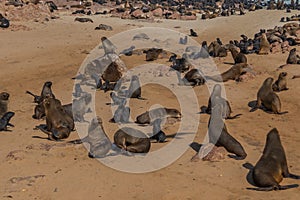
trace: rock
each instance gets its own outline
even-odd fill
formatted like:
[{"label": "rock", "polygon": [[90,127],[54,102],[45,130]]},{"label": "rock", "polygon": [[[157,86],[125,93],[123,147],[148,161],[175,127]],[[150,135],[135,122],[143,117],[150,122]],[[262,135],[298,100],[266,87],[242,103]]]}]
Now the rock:
[{"label": "rock", "polygon": [[156,9],[152,11],[153,16],[156,17],[160,17],[160,19],[163,15],[163,11],[162,8],[156,8]]}]

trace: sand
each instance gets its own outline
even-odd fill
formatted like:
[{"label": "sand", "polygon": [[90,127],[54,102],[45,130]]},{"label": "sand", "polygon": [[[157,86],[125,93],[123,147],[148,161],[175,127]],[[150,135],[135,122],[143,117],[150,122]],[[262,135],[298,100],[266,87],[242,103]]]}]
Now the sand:
[{"label": "sand", "polygon": [[[88,152],[83,145],[70,145],[66,146],[46,140],[32,138],[32,136],[45,136],[40,131],[32,130],[35,126],[45,122],[32,119],[33,109],[32,97],[25,94],[26,89],[38,94],[44,82],[50,79],[53,83],[53,90],[57,98],[66,104],[72,101],[73,78],[88,52],[98,45],[102,36],[108,37],[126,30],[141,27],[162,27],[188,34],[191,27],[200,35],[196,39],[199,43],[203,40],[210,41],[218,37],[225,43],[232,39],[238,39],[242,33],[251,37],[261,28],[272,28],[276,25],[282,25],[279,21],[282,16],[291,16],[283,11],[266,11],[260,10],[243,16],[221,17],[211,20],[184,21],[162,20],[152,23],[142,21],[124,20],[102,16],[91,16],[94,24],[73,22],[75,17],[64,13],[60,13],[60,19],[42,23],[30,22],[16,22],[16,25],[24,25],[31,30],[0,30],[1,45],[0,52],[0,91],[8,91],[11,95],[9,108],[17,114],[11,121],[15,125],[11,132],[0,132],[0,199],[40,199],[44,200],[57,199],[175,199],[295,199],[299,196],[300,188],[274,192],[262,192],[248,191],[246,187],[251,187],[246,178],[248,171],[242,165],[247,162],[255,164],[262,152],[267,132],[276,126],[279,131],[286,153],[291,173],[300,174],[299,158],[300,131],[299,116],[299,98],[300,79],[291,79],[292,75],[299,74],[297,65],[292,65],[285,68],[288,73],[288,84],[289,90],[279,93],[282,103],[282,110],[290,112],[285,115],[272,115],[259,110],[253,113],[249,112],[248,102],[255,100],[257,91],[264,79],[270,76],[277,77],[279,72],[274,71],[284,63],[288,54],[248,55],[248,61],[254,68],[257,73],[256,78],[237,83],[230,81],[225,83],[226,95],[232,106],[233,112],[243,114],[239,119],[225,121],[229,132],[241,142],[248,154],[248,158],[239,161],[229,158],[219,162],[191,162],[190,160],[194,153],[190,148],[172,164],[160,170],[148,173],[134,174],[121,172],[110,168],[87,156]],[[145,85],[143,95],[148,101],[132,100],[130,104],[133,118],[155,104],[159,104],[169,107],[179,107],[178,102],[171,92],[156,85]],[[110,107],[105,104],[110,101],[109,94],[97,90],[97,113],[103,120],[106,133],[112,138],[117,126],[108,122],[112,115]],[[202,142],[207,130],[208,115],[201,115],[195,141]],[[199,106],[207,104],[209,93],[205,86],[195,88]],[[125,63],[131,68],[144,62],[144,56],[124,57]],[[223,62],[233,62],[230,53],[226,58],[214,59],[220,71],[225,71],[230,65]],[[174,125],[166,125],[163,130],[169,135],[177,133],[179,122]],[[95,31],[94,28],[101,23],[111,25],[114,31]],[[166,144],[152,143],[153,150],[161,148]],[[283,184],[300,183],[296,180],[284,179]],[[68,140],[79,138],[77,133],[73,132]],[[158,62],[167,63],[166,59],[162,59]]]}]

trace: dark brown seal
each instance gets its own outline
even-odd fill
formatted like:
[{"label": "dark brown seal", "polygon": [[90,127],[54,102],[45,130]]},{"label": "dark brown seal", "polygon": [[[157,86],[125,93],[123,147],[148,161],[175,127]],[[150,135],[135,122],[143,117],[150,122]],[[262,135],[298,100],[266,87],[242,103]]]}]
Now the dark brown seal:
[{"label": "dark brown seal", "polygon": [[93,22],[93,20],[89,18],[81,18],[77,17],[73,20],[76,21],[83,23],[88,22],[94,23]]},{"label": "dark brown seal", "polygon": [[216,104],[212,109],[212,113],[209,120],[208,126],[209,142],[214,144],[218,147],[221,146],[225,148],[229,153],[233,153],[237,156],[236,159],[245,159],[247,155],[244,149],[240,143],[232,136],[229,134],[225,124],[223,120],[222,114],[223,110],[223,105],[221,104]]},{"label": "dark brown seal", "polygon": [[116,145],[118,147],[125,151],[136,153],[148,153],[151,147],[150,138],[147,137],[147,135],[140,131],[129,127],[122,127],[124,128],[118,130],[114,135],[114,142]]},{"label": "dark brown seal", "polygon": [[1,92],[0,95],[0,118],[7,112],[8,108],[9,96],[10,96],[9,93],[5,92]]},{"label": "dark brown seal", "polygon": [[300,176],[296,175],[290,173],[288,169],[287,161],[284,149],[281,143],[280,137],[277,129],[275,128],[268,133],[264,149],[263,154],[259,160],[254,167],[252,175],[255,185],[260,188],[247,188],[250,189],[262,191],[281,190],[297,187],[299,186],[298,184],[282,186],[278,184],[284,179],[282,178],[287,178],[300,179]]},{"label": "dark brown seal", "polygon": [[229,102],[221,96],[221,86],[218,84],[217,83],[214,87],[208,102],[208,107],[207,105],[206,112],[207,114],[211,114],[212,107],[213,107],[217,104],[222,104],[222,109],[223,107],[222,113],[222,117],[225,119],[234,119],[241,115],[242,114],[237,114],[233,116],[231,116],[232,110]]},{"label": "dark brown seal", "polygon": [[298,54],[297,56],[296,49],[297,48],[294,48],[290,50],[288,57],[286,61],[286,64],[282,65],[279,67],[280,69],[290,64],[300,64],[300,58]]},{"label": "dark brown seal", "polygon": [[278,77],[278,78],[272,86],[273,91],[279,92],[284,90],[288,90],[287,85],[287,72],[281,72]]},{"label": "dark brown seal", "polygon": [[62,106],[60,101],[56,99],[52,98],[46,98],[42,101],[45,109],[46,119],[46,127],[44,126],[39,126],[35,128],[37,128],[48,134],[49,139],[54,140],[58,140],[68,138],[68,137],[70,133],[74,128],[74,121],[72,117],[68,114]]},{"label": "dark brown seal", "polygon": [[177,109],[167,108],[157,108],[149,111],[147,111],[136,117],[136,123],[141,124],[149,124],[152,122],[156,119],[161,118],[174,118],[178,119],[181,118],[181,114]]},{"label": "dark brown seal", "polygon": [[210,56],[217,57],[226,57],[227,55],[227,50],[216,41],[213,41],[208,47],[208,51]]},{"label": "dark brown seal", "polygon": [[281,102],[278,95],[274,92],[272,88],[272,84],[274,79],[271,77],[270,77],[266,79],[263,84],[259,90],[257,94],[257,102],[255,108],[252,109],[251,112],[254,111],[262,106],[264,106],[267,110],[271,111],[276,114],[284,114],[289,112],[285,111],[287,112],[281,112]]},{"label": "dark brown seal", "polygon": [[0,131],[8,131],[7,126],[9,126],[14,127],[14,125],[10,123],[11,118],[16,114],[13,112],[6,112],[0,120]]},{"label": "dark brown seal", "polygon": [[228,70],[224,72],[220,75],[210,76],[206,76],[207,79],[210,79],[214,81],[221,82],[226,82],[230,80],[240,81],[240,76],[245,73],[247,72],[248,68],[248,64],[244,63],[239,63],[241,64],[236,64],[234,65]]},{"label": "dark brown seal", "polygon": [[243,63],[247,63],[247,56],[246,58],[245,54],[242,53],[237,51],[235,47],[233,46],[235,45],[229,45],[229,49],[231,53],[234,60],[235,64]]}]

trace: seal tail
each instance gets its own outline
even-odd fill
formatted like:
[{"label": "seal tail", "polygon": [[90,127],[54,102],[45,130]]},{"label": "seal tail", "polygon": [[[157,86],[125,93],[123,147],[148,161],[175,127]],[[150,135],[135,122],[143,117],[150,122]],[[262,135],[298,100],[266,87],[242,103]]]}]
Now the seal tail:
[{"label": "seal tail", "polygon": [[193,142],[189,145],[194,151],[199,152],[202,145],[203,144],[200,144],[196,142]]},{"label": "seal tail", "polygon": [[246,188],[249,190],[261,191],[265,191],[280,190],[284,190],[294,188],[296,188],[300,186],[297,184],[292,184],[290,185],[278,186],[278,188],[273,186],[267,187],[250,188]]},{"label": "seal tail", "polygon": [[234,119],[239,118],[239,116],[243,115],[241,114],[235,114],[237,115],[227,117],[226,119]]}]

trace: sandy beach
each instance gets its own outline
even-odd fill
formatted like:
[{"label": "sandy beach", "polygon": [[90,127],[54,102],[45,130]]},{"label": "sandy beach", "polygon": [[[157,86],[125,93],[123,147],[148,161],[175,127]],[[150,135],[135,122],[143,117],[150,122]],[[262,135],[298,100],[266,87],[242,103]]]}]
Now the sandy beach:
[{"label": "sandy beach", "polygon": [[[75,76],[82,63],[90,51],[100,44],[100,38],[104,36],[109,37],[127,30],[143,27],[161,27],[188,34],[191,27],[200,35],[195,39],[200,45],[203,40],[210,42],[218,37],[225,43],[235,39],[240,40],[241,33],[251,37],[261,29],[273,28],[285,24],[279,22],[281,17],[289,16],[298,12],[272,11],[260,10],[241,16],[219,17],[215,19],[190,21],[168,20],[163,19],[150,22],[140,20],[126,20],[99,15],[90,17],[95,23],[84,23],[74,22],[75,16],[63,12],[59,13],[60,18],[47,22],[17,21],[10,24],[27,26],[27,30],[0,29],[1,46],[0,51],[0,92],[5,91],[10,94],[9,110],[14,111],[15,115],[11,122],[15,125],[10,132],[0,132],[0,199],[39,199],[43,200],[62,199],[165,199],[220,199],[227,200],[238,199],[242,200],[259,199],[299,199],[300,187],[283,191],[261,192],[246,190],[251,187],[246,178],[249,171],[242,166],[247,162],[255,164],[261,155],[265,143],[266,135],[275,126],[279,131],[286,154],[290,171],[300,175],[300,154],[299,150],[300,140],[300,126],[299,121],[300,103],[300,79],[290,79],[294,75],[299,74],[298,65],[290,65],[279,71],[275,70],[285,63],[289,52],[264,55],[251,54],[247,55],[248,61],[257,74],[254,78],[238,83],[231,81],[224,83],[227,97],[235,114],[242,113],[241,118],[226,121],[227,129],[244,147],[248,155],[245,160],[236,160],[228,157],[220,162],[190,161],[195,152],[190,148],[177,160],[169,166],[154,172],[138,174],[126,173],[109,168],[98,161],[87,156],[88,152],[83,145],[61,145],[52,141],[33,138],[31,136],[45,136],[42,132],[32,129],[45,121],[32,119],[33,109],[32,97],[25,93],[26,89],[39,94],[45,81],[52,81],[54,94],[64,104],[71,103],[74,80],[70,79]],[[282,104],[282,110],[290,113],[283,115],[270,114],[261,110],[249,112],[248,102],[256,100],[256,94],[263,81],[270,76],[276,78],[281,71],[288,72],[288,90],[279,93]],[[146,85],[142,88],[143,96],[148,99],[144,101],[134,99],[130,101],[131,114],[133,119],[156,103],[180,109],[178,102],[170,91],[155,85]],[[111,140],[118,126],[108,122],[112,115],[111,109],[106,103],[110,102],[109,92],[96,91],[96,112],[103,120],[104,129]],[[209,116],[205,114],[200,116],[199,126],[194,141],[201,143],[206,133]],[[199,106],[207,105],[209,93],[205,85],[194,88]],[[145,55],[121,58],[130,69],[145,63]],[[221,73],[228,69],[233,60],[230,54],[225,58],[213,58]],[[163,130],[169,135],[177,133],[179,122],[174,125],[166,125]],[[100,24],[106,24],[113,27],[112,31],[93,30]],[[299,180],[284,179],[282,184],[300,184]],[[165,144],[152,143],[152,150],[162,148]],[[78,139],[78,134],[74,131],[67,140]],[[166,59],[159,59],[159,63],[170,65]],[[300,47],[296,46],[299,52]]]}]

